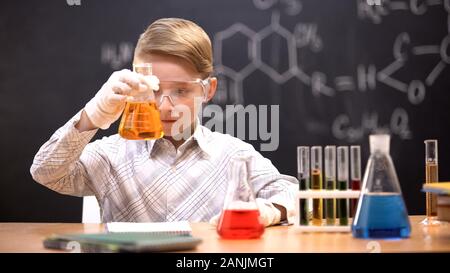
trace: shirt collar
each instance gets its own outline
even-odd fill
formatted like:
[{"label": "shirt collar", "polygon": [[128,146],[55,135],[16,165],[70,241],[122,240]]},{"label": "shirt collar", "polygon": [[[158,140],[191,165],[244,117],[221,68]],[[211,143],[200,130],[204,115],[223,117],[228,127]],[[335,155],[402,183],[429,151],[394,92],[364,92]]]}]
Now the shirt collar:
[{"label": "shirt collar", "polygon": [[[183,145],[195,140],[197,144],[204,153],[208,156],[212,156],[214,151],[213,147],[209,144],[208,138],[207,135],[209,131],[208,129],[200,124],[199,118],[197,118],[196,121],[196,127],[193,134],[187,139]],[[162,140],[158,139],[155,139],[157,140],[151,140],[147,141],[147,147],[150,154],[151,155],[153,151],[153,149],[158,142]]]},{"label": "shirt collar", "polygon": [[196,128],[192,137],[197,141],[197,143],[204,153],[209,156],[213,156],[214,148],[210,145],[208,137],[209,129],[201,125],[199,120],[197,117]]}]

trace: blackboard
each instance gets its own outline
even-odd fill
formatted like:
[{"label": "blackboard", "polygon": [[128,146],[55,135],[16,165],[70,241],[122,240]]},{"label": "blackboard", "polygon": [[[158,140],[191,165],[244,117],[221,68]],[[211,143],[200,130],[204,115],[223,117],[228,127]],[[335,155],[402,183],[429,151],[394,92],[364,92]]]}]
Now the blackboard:
[{"label": "blackboard", "polygon": [[[150,22],[162,17],[180,17],[194,21],[205,29],[213,43],[216,75],[219,79],[219,88],[213,103],[224,108],[228,105],[279,105],[279,145],[275,151],[262,151],[282,173],[296,175],[296,146],[301,145],[362,145],[364,165],[369,155],[368,134],[384,130],[392,135],[391,152],[407,205],[410,214],[424,214],[426,201],[420,190],[424,177],[424,139],[439,139],[440,180],[450,179],[448,150],[450,145],[447,135],[449,131],[450,83],[450,4],[449,0],[398,1],[354,0],[272,0],[184,1],[180,0],[148,1],[87,1],[81,0],[15,1],[2,1],[0,12],[0,117],[2,151],[0,155],[0,221],[80,221],[82,199],[56,194],[33,182],[29,171],[34,155],[42,144],[89,100],[114,70],[131,67],[133,49],[139,35]],[[117,132],[117,124],[107,131],[99,132],[96,138]],[[247,140],[259,150],[264,140],[257,138]]]}]

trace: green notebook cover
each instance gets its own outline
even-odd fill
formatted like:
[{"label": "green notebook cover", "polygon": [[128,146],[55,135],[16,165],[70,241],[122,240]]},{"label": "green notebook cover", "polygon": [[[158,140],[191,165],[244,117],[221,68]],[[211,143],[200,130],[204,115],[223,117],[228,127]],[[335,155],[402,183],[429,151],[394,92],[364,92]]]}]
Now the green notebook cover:
[{"label": "green notebook cover", "polygon": [[154,234],[150,233],[98,233],[96,234],[78,234],[54,235],[49,237],[44,240],[44,247],[53,249],[78,250],[73,248],[79,247],[80,252],[151,252],[172,251],[176,251],[194,249],[197,245],[201,243],[201,239],[187,235]]}]

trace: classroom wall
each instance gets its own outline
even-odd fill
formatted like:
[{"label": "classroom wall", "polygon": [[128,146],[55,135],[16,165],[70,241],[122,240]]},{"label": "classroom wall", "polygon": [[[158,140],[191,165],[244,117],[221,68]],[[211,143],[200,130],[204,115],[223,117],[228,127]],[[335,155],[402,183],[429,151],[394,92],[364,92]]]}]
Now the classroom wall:
[{"label": "classroom wall", "polygon": [[[450,145],[447,135],[449,131],[450,43],[450,4],[448,0],[424,1],[384,1],[383,7],[369,6],[366,1],[304,0],[272,0],[184,1],[180,0],[136,1],[77,0],[21,1],[2,1],[0,12],[0,125],[2,129],[0,161],[0,221],[78,222],[81,218],[81,198],[58,195],[34,182],[29,172],[34,155],[51,134],[80,110],[97,91],[113,71],[131,67],[133,50],[138,36],[150,22],[162,17],[180,17],[196,21],[210,35],[215,53],[215,72],[219,80],[219,88],[213,103],[225,109],[227,105],[268,105],[269,115],[273,105],[279,105],[279,146],[274,151],[262,151],[282,173],[297,176],[296,147],[300,145],[362,145],[364,167],[369,154],[368,137],[370,133],[383,131],[392,134],[391,151],[409,214],[425,214],[425,195],[420,191],[424,178],[424,139],[439,139],[440,180],[450,179],[448,150]],[[244,138],[258,150],[267,142],[260,133],[254,139]],[[116,124],[109,129],[98,133],[95,138],[117,133]],[[220,122],[232,117],[224,115],[215,117]],[[211,119],[204,116],[204,123]]]}]

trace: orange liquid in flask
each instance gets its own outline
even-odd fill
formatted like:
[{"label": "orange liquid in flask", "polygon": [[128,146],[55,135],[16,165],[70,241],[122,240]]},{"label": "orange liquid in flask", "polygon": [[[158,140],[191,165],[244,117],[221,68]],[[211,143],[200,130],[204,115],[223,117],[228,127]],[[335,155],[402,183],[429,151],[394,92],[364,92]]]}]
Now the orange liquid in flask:
[{"label": "orange liquid in flask", "polygon": [[126,139],[133,140],[145,140],[161,138],[164,135],[160,118],[160,114],[158,108],[154,102],[127,102],[125,108],[119,127],[119,135]]}]

